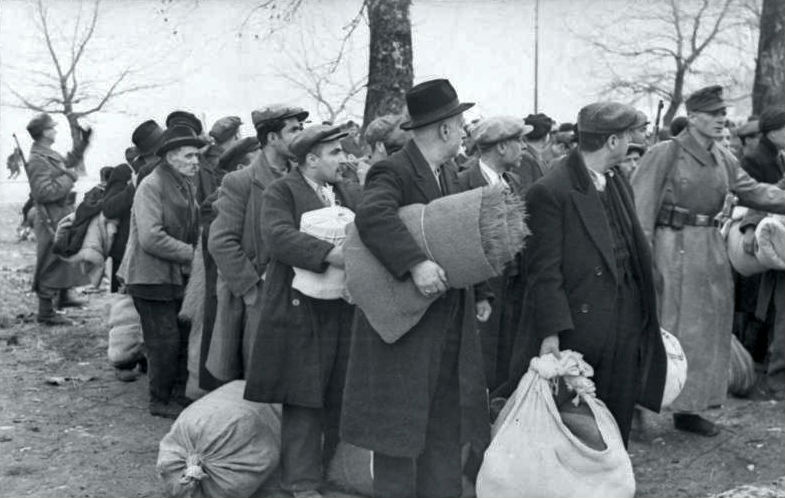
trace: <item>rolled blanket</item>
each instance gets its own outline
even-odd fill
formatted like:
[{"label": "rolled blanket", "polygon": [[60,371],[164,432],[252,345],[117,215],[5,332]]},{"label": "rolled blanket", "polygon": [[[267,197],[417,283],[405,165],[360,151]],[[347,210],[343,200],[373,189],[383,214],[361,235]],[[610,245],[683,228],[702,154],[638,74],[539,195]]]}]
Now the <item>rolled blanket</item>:
[{"label": "rolled blanket", "polygon": [[[525,209],[519,198],[508,192],[500,185],[483,187],[439,198],[428,204],[412,204],[399,209],[399,216],[420,247],[445,270],[449,286],[453,288],[464,288],[502,274],[504,268],[524,246],[524,240],[529,232],[525,222]],[[437,297],[427,298],[418,291],[411,278],[401,281],[396,278],[376,259],[362,242],[355,226],[348,225],[344,249],[346,264],[347,288],[353,300],[365,314],[371,324],[386,343],[393,343],[419,322],[429,306]]]},{"label": "rolled blanket", "polygon": [[769,269],[781,270],[785,270],[785,216],[779,215],[770,215],[763,219],[758,225],[755,232],[757,243],[756,257],[761,265]]}]

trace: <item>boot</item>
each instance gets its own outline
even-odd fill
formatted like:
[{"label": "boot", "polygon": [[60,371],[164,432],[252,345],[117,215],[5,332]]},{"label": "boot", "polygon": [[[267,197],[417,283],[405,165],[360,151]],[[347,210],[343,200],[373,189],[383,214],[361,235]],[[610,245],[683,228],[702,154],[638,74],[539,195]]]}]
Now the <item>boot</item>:
[{"label": "boot", "polygon": [[688,413],[673,413],[674,427],[678,430],[690,432],[707,437],[712,437],[720,434],[717,425],[702,417],[696,414]]},{"label": "boot", "polygon": [[176,419],[183,410],[182,406],[172,401],[166,402],[159,400],[151,400],[149,406],[149,410],[152,415],[155,416],[172,419]]},{"label": "boot", "polygon": [[59,308],[74,307],[81,307],[87,304],[87,301],[76,297],[71,289],[61,289],[59,295],[58,306]]},{"label": "boot", "polygon": [[52,300],[51,298],[45,298],[39,297],[39,307],[37,319],[37,322],[47,326],[71,326],[75,324],[72,321],[65,317],[55,312]]}]

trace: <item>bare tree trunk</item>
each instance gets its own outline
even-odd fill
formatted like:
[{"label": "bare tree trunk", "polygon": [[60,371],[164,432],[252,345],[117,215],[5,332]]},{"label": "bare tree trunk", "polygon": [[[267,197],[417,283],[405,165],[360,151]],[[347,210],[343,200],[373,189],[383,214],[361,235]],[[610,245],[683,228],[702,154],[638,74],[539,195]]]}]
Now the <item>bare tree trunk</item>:
[{"label": "bare tree trunk", "polygon": [[678,111],[684,99],[683,92],[686,69],[682,66],[678,67],[675,75],[674,86],[671,99],[663,118],[663,128],[668,127]]},{"label": "bare tree trunk", "polygon": [[766,107],[785,104],[785,0],[763,0],[757,61],[753,91],[753,113],[758,116]]},{"label": "bare tree trunk", "polygon": [[[66,116],[69,126],[70,133],[72,138],[72,148],[76,148],[82,141],[82,132],[77,119],[73,114],[66,114]],[[77,166],[76,165],[76,170],[80,176],[86,176],[86,170],[85,165],[83,160],[80,160]]]},{"label": "bare tree trunk", "polygon": [[413,77],[412,45],[410,12],[411,0],[368,0],[368,10],[370,30],[369,62],[368,81],[363,123],[363,129],[375,118],[385,114],[401,112],[405,107],[405,93],[412,87]]}]

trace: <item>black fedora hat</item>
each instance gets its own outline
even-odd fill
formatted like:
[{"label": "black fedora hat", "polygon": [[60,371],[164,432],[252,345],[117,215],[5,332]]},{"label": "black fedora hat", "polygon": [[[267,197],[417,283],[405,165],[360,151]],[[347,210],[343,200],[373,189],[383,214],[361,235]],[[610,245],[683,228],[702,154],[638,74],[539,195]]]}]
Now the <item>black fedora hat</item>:
[{"label": "black fedora hat", "polygon": [[407,108],[411,119],[401,124],[400,127],[405,130],[409,130],[425,126],[459,114],[472,107],[475,103],[463,103],[459,102],[456,91],[447,79],[434,79],[419,84],[411,88],[406,94]]},{"label": "black fedora hat", "polygon": [[188,146],[193,146],[199,148],[204,146],[208,143],[200,138],[190,126],[176,125],[168,128],[164,131],[160,146],[157,151],[157,155],[163,157],[167,152],[179,147]]},{"label": "black fedora hat", "polygon": [[194,114],[187,111],[177,110],[170,113],[167,117],[165,123],[167,128],[175,126],[186,126],[192,128],[197,135],[201,135],[203,130],[203,126],[201,122]]},{"label": "black fedora hat", "polygon": [[132,134],[131,140],[141,155],[148,154],[155,152],[160,142],[164,130],[160,127],[156,121],[151,119],[142,123],[135,128]]}]

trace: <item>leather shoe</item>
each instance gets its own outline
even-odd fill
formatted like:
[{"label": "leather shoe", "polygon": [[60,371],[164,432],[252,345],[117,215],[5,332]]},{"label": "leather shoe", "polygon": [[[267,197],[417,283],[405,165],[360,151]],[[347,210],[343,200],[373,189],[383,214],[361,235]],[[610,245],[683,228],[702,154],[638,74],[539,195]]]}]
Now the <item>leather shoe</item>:
[{"label": "leather shoe", "polygon": [[43,325],[48,326],[73,326],[74,322],[62,315],[58,314],[54,314],[47,316],[40,316],[37,318],[37,322]]},{"label": "leather shoe", "polygon": [[87,304],[87,300],[80,299],[75,296],[71,290],[62,290],[57,303],[59,308],[73,307],[76,308],[81,307]]},{"label": "leather shoe", "polygon": [[674,423],[674,427],[679,430],[693,433],[707,437],[713,437],[719,434],[719,430],[717,425],[698,415],[687,413],[676,413],[673,415]]},{"label": "leather shoe", "polygon": [[132,382],[137,380],[141,374],[135,367],[130,369],[124,368],[123,369],[119,368],[115,368],[115,375],[117,379],[123,382]]},{"label": "leather shoe", "polygon": [[155,400],[157,401],[151,401],[149,405],[149,410],[152,415],[155,416],[172,419],[176,419],[182,411],[183,407],[176,403],[172,402],[165,402]]}]

